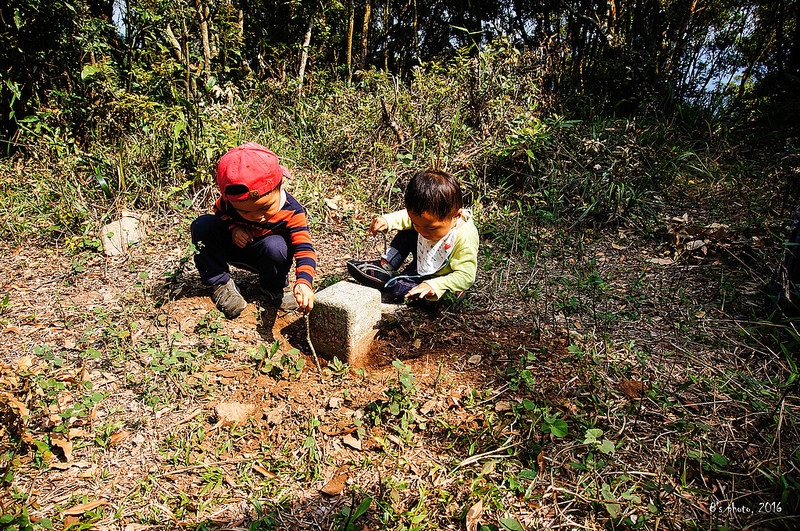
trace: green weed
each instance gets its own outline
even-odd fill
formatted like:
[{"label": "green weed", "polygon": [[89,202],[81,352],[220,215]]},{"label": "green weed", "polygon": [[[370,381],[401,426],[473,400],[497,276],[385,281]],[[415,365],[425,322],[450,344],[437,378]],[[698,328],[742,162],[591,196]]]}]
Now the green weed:
[{"label": "green weed", "polygon": [[332,531],[357,531],[356,521],[368,512],[373,502],[372,498],[366,497],[356,506],[356,502],[355,493],[352,494],[350,505],[343,507],[339,513],[334,518],[336,524]]},{"label": "green weed", "polygon": [[290,349],[284,353],[280,352],[281,345],[279,341],[275,341],[268,347],[263,344],[259,346],[257,351],[251,356],[257,363],[257,370],[262,373],[271,375],[279,379],[284,379],[297,378],[302,371],[305,365],[305,360],[301,355],[300,351],[296,349]]},{"label": "green weed", "polygon": [[34,519],[32,520],[27,508],[23,506],[16,512],[0,514],[0,525],[7,529],[12,529],[16,528],[20,531],[50,530],[54,528],[54,523],[50,518]]},{"label": "green weed", "polygon": [[522,349],[517,363],[508,367],[505,372],[505,376],[509,382],[509,388],[514,391],[525,391],[532,392],[537,388],[535,378],[533,375],[532,369],[536,361],[536,354],[526,349]]},{"label": "green weed", "polygon": [[383,391],[387,400],[370,402],[366,408],[366,419],[376,426],[387,423],[393,427],[406,441],[411,438],[411,428],[417,421],[414,411],[418,405],[415,398],[418,391],[416,377],[410,372],[410,367],[399,360],[391,362],[397,371],[396,383]]},{"label": "green weed", "polygon": [[330,363],[327,365],[325,370],[331,374],[339,376],[343,376],[349,372],[350,368],[349,364],[345,363],[338,359],[338,357],[334,356]]}]

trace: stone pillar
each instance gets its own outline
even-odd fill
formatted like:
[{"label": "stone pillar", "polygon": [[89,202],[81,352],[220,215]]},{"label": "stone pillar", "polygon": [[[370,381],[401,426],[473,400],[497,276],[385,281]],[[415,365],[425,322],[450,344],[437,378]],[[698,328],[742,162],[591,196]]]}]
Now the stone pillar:
[{"label": "stone pillar", "polygon": [[335,357],[353,367],[362,367],[368,363],[367,357],[372,341],[376,335],[381,317],[381,295],[378,290],[350,282],[342,281],[316,293],[314,309],[309,315],[311,338],[317,353],[329,360]]}]

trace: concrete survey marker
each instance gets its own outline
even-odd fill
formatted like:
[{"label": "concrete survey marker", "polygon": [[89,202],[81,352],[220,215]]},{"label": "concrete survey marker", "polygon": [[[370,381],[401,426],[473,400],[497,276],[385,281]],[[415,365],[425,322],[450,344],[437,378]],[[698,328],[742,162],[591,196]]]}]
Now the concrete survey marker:
[{"label": "concrete survey marker", "polygon": [[353,367],[361,367],[369,363],[367,358],[371,344],[377,332],[381,316],[381,295],[378,290],[350,282],[342,281],[316,293],[314,309],[309,315],[309,323],[312,341],[318,354],[328,359],[335,357]]}]

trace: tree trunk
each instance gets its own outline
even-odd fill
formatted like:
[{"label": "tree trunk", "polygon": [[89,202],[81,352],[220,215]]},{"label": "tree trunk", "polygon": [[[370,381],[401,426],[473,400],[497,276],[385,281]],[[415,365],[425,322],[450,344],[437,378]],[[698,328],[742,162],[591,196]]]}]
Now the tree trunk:
[{"label": "tree trunk", "polygon": [[346,46],[347,84],[352,83],[352,57],[353,41],[355,17],[354,0],[348,0],[349,13],[348,16],[348,30]]},{"label": "tree trunk", "polygon": [[412,47],[414,56],[409,67],[412,67],[420,63],[420,49],[418,21],[418,13],[417,4],[416,0],[413,0],[413,40]]},{"label": "tree trunk", "polygon": [[196,81],[191,72],[192,68],[190,50],[190,36],[185,17],[182,21],[182,37],[184,44],[184,51],[183,53],[185,61],[186,79],[186,97],[189,101],[196,93]]},{"label": "tree trunk", "polygon": [[314,13],[312,10],[307,28],[302,49],[300,65],[298,75],[298,97],[302,96],[304,76],[305,76],[305,72],[312,33],[314,18]]},{"label": "tree trunk", "polygon": [[201,42],[202,46],[203,60],[202,68],[204,73],[204,82],[208,83],[212,75],[211,68],[211,62],[212,56],[210,44],[208,19],[209,15],[209,8],[206,0],[195,0],[198,17]]},{"label": "tree trunk", "polygon": [[183,56],[183,51],[182,47],[180,43],[176,37],[172,29],[170,24],[168,23],[165,30],[167,40],[169,41],[172,46],[172,49],[176,57],[177,61],[183,64],[185,62]]},{"label": "tree trunk", "polygon": [[384,63],[383,67],[384,71],[389,72],[389,66],[388,62],[389,54],[388,38],[389,28],[389,22],[390,0],[386,0],[384,7],[383,19],[384,39],[386,42],[384,43],[383,54]]},{"label": "tree trunk", "polygon": [[174,33],[169,23],[167,23],[165,30],[166,37],[170,44],[178,62],[184,66],[185,72],[185,95],[188,100],[193,92],[193,81],[191,75],[191,69],[188,40],[188,31],[184,19],[182,22],[182,38],[185,44],[183,46]]},{"label": "tree trunk", "polygon": [[368,49],[368,40],[371,17],[371,0],[366,0],[365,5],[362,33],[362,69],[366,69],[367,65]]},{"label": "tree trunk", "polygon": [[[244,50],[245,45],[244,28],[244,11],[241,0],[234,3],[237,14],[237,23],[238,41],[242,50]],[[241,53],[241,66],[243,70],[248,73],[253,72],[248,61],[246,53]]]}]

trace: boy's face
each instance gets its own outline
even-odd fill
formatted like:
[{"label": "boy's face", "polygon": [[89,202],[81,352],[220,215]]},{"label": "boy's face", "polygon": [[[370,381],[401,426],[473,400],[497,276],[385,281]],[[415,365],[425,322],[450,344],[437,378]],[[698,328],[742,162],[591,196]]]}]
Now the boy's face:
[{"label": "boy's face", "polygon": [[265,222],[272,218],[281,209],[280,199],[281,195],[280,190],[280,185],[276,189],[264,195],[257,198],[240,201],[230,201],[231,204],[245,220],[257,223]]},{"label": "boy's face", "polygon": [[427,240],[435,242],[446,236],[455,226],[461,216],[461,210],[454,217],[441,220],[429,213],[425,212],[420,214],[408,213],[414,228],[417,232]]}]

